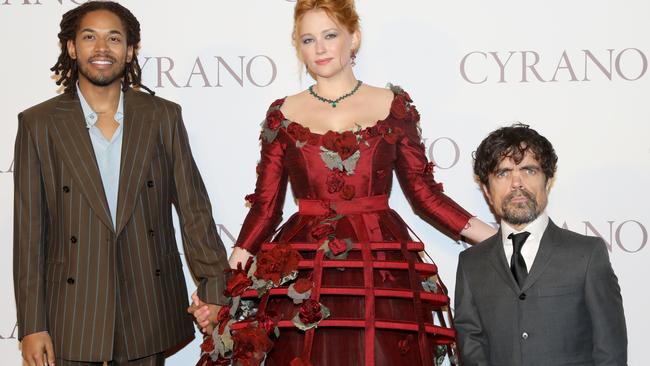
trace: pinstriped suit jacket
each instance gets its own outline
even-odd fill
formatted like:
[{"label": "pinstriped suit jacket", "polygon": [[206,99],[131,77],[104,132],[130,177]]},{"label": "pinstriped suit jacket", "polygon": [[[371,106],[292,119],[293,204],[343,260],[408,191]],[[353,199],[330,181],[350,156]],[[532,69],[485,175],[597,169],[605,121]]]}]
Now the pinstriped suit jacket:
[{"label": "pinstriped suit jacket", "polygon": [[99,172],[77,94],[65,93],[20,113],[15,149],[14,280],[19,338],[34,332],[48,331],[52,337],[57,357],[80,361],[103,361],[112,359],[116,317],[121,317],[127,341],[127,355],[132,359],[163,351],[193,337],[192,317],[185,312],[188,296],[172,223],[172,203],[178,211],[187,261],[198,284],[199,297],[210,303],[224,304],[224,270],[227,266],[226,252],[216,230],[207,193],[192,156],[179,105],[132,89],[124,95],[125,112],[116,226],[113,227]]}]

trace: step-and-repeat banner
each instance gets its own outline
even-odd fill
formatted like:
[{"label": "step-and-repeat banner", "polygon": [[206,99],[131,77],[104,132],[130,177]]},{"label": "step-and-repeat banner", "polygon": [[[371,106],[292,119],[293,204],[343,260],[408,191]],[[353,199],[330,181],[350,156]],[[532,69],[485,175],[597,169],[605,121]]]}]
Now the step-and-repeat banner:
[{"label": "step-and-repeat banner", "polygon": [[[360,0],[356,3],[362,19],[363,43],[356,67],[357,76],[366,83],[382,86],[389,82],[401,85],[411,94],[422,115],[423,134],[429,158],[437,163],[436,174],[450,196],[479,217],[490,222],[495,222],[471,173],[471,154],[483,137],[496,128],[517,121],[528,123],[552,141],[559,156],[559,169],[550,197],[549,214],[557,223],[578,233],[601,236],[609,245],[612,264],[620,280],[629,332],[630,365],[645,365],[643,336],[650,326],[648,284],[650,277],[648,234],[650,227],[650,73],[647,66],[650,55],[650,3],[643,0],[614,1],[592,0],[529,2],[514,1]],[[145,83],[158,94],[181,104],[196,161],[207,185],[222,238],[230,250],[247,212],[243,197],[253,190],[258,152],[259,125],[269,104],[277,98],[300,91],[313,82],[300,67],[290,40],[294,0],[201,0],[123,0],[139,19],[142,27],[141,61]],[[84,1],[78,0],[0,0],[0,36],[3,44],[0,71],[2,133],[0,137],[0,344],[3,365],[20,365],[12,279],[13,149],[18,112],[58,94],[49,69],[59,54],[57,36],[61,14]],[[453,290],[457,257],[463,246],[444,236],[415,216],[396,184],[390,202],[425,242],[448,287]],[[197,340],[168,359],[168,365],[189,365],[198,357]],[[285,216],[297,210],[292,198],[286,200]],[[188,288],[195,287],[188,272]]]}]

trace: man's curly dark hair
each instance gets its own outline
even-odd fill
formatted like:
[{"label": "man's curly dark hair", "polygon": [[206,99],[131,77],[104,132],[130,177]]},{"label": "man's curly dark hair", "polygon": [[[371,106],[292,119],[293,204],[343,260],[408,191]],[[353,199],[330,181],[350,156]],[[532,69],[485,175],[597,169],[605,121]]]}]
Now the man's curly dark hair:
[{"label": "man's curly dark hair", "polygon": [[488,186],[489,175],[495,172],[501,161],[505,158],[512,158],[516,165],[520,163],[528,151],[532,152],[533,157],[538,161],[545,175],[547,180],[552,178],[556,171],[558,158],[552,145],[547,139],[529,126],[521,123],[517,123],[507,127],[503,127],[492,132],[482,141],[477,149],[473,154],[474,162],[473,169],[475,174],[483,185]]}]

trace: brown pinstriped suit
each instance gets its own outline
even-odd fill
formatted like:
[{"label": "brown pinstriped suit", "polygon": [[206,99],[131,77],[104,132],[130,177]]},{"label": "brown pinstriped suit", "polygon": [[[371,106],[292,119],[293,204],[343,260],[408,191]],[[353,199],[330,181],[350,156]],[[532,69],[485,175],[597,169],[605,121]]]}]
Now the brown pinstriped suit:
[{"label": "brown pinstriped suit", "polygon": [[79,101],[74,93],[63,94],[20,113],[15,150],[14,275],[19,339],[33,332],[48,331],[53,339],[56,357],[79,361],[102,361],[112,359],[116,317],[122,317],[116,324],[122,324],[129,359],[151,355],[177,345],[193,336],[192,318],[186,311],[188,296],[172,223],[172,203],[176,206],[179,215],[185,252],[192,273],[199,282],[199,296],[209,303],[224,304],[224,270],[227,266],[225,249],[216,231],[209,199],[191,153],[179,105],[132,89],[124,94],[125,111],[116,226],[114,230],[93,149]]}]

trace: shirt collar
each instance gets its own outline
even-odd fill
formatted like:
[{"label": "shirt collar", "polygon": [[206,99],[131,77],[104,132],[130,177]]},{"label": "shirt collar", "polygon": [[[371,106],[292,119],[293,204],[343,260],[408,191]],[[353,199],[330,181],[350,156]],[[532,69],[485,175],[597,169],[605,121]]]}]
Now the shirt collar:
[{"label": "shirt collar", "polygon": [[514,234],[526,231],[530,233],[530,238],[534,238],[536,240],[540,240],[549,222],[549,218],[546,212],[544,211],[534,220],[521,230],[518,231],[513,228],[507,223],[501,219],[501,230],[502,240],[505,245],[512,245],[511,240],[507,238],[510,234]]},{"label": "shirt collar", "polygon": [[[95,125],[97,121],[97,115],[92,109],[84,97],[79,87],[78,82],[76,90],[79,99],[86,122],[89,128]],[[117,110],[114,116],[115,121],[119,124],[122,124],[124,113],[124,92],[120,89],[120,97]]]}]

